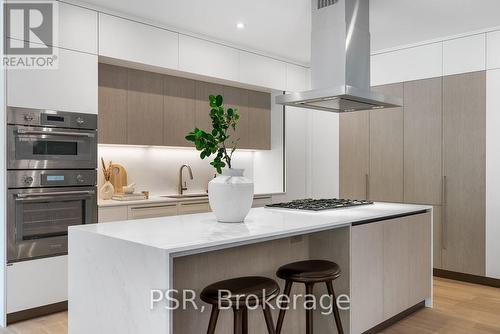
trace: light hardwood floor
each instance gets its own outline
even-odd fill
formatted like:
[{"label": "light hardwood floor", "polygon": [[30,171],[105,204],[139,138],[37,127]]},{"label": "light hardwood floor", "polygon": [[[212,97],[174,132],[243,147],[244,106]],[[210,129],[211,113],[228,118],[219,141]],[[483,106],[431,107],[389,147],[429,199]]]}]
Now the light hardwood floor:
[{"label": "light hardwood floor", "polygon": [[[384,331],[383,334],[409,334],[420,333],[427,334],[431,333],[448,334],[487,334],[500,333],[500,289],[436,278],[434,282],[434,309],[424,309],[412,315]],[[4,330],[0,330],[0,334],[67,334],[67,317],[65,312],[28,321],[15,324]]]}]

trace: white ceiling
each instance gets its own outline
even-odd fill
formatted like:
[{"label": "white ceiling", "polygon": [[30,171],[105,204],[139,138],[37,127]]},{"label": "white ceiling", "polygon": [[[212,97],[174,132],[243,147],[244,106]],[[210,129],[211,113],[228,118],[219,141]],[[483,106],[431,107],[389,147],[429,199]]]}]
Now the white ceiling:
[{"label": "white ceiling", "polygon": [[[139,17],[144,17],[152,21],[183,30],[212,37],[216,39],[304,63],[309,63],[310,55],[310,10],[311,0],[132,0],[83,0],[94,5]],[[500,25],[500,0],[371,0],[371,20],[372,50],[379,50],[436,38]],[[245,30],[238,30],[235,24],[240,21],[246,24]]]}]

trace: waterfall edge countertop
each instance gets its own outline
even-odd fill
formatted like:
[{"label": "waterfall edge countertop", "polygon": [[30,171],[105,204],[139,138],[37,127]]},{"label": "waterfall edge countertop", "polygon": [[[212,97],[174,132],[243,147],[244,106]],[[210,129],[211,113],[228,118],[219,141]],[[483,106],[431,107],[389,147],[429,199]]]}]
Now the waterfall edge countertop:
[{"label": "waterfall edge countertop", "polygon": [[244,223],[217,223],[213,213],[206,213],[116,222],[70,227],[68,232],[82,231],[165,250],[172,255],[184,255],[230,247],[326,230],[338,227],[380,220],[402,215],[431,210],[433,206],[375,202],[371,205],[314,212],[268,208],[257,208],[251,210]]}]

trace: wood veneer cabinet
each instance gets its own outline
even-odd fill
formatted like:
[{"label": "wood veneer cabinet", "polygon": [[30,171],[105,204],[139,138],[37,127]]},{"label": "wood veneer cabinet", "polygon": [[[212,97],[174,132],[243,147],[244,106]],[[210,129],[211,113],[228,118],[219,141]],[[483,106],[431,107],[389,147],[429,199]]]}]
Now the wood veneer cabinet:
[{"label": "wood veneer cabinet", "polygon": [[369,136],[370,116],[370,111],[361,111],[357,112],[340,114],[340,193],[342,198],[363,199],[368,199],[368,182],[370,158],[370,140]]},{"label": "wood veneer cabinet", "polygon": [[127,144],[140,145],[163,145],[163,79],[162,75],[149,72],[128,69],[127,114],[126,112],[127,122]]},{"label": "wood veneer cabinet", "polygon": [[409,203],[441,205],[442,167],[442,77],[408,82],[404,82],[404,202]]},{"label": "wood veneer cabinet", "polygon": [[443,78],[443,174],[444,178],[443,213],[442,221],[443,229],[443,252],[442,261],[443,269],[477,275],[485,275],[485,190],[486,102],[486,73],[482,71],[472,73],[448,76]]},{"label": "wood veneer cabinet", "polygon": [[193,147],[192,143],[185,140],[186,134],[194,129],[195,125],[196,113],[195,109],[196,103],[196,81],[187,79],[169,76],[164,77],[163,132],[163,145],[170,146]]},{"label": "wood veneer cabinet", "polygon": [[[369,185],[369,198],[378,201],[403,202],[403,108],[392,108],[388,109],[370,111],[370,162]],[[399,83],[374,87],[373,90],[381,93],[403,98],[403,84]]]},{"label": "wood veneer cabinet", "polygon": [[351,230],[351,301],[352,333],[361,333],[368,330],[399,313],[431,297],[432,276],[431,263],[431,214],[429,212],[409,216],[355,226]]},{"label": "wood veneer cabinet", "polygon": [[226,107],[238,108],[240,115],[240,121],[234,138],[240,138],[239,147],[249,149],[271,149],[271,93],[261,92],[154,73],[105,64],[99,64],[99,143],[114,144],[146,145],[192,147],[192,143],[185,140],[185,135],[195,127],[207,130],[211,128],[210,111],[208,99],[209,95],[224,94]]},{"label": "wood veneer cabinet", "polygon": [[99,72],[98,81],[99,85],[98,102],[99,113],[98,114],[98,139],[99,143],[118,144],[127,144],[127,119],[125,112],[127,109],[127,92],[128,88],[127,73],[128,72],[119,67],[103,64],[99,64]]}]

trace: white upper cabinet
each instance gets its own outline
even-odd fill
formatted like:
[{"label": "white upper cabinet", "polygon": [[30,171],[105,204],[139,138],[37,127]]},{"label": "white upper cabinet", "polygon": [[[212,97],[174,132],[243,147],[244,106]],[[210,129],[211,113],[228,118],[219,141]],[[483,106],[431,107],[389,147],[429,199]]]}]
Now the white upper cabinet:
[{"label": "white upper cabinet", "polygon": [[309,89],[308,80],[308,68],[292,64],[286,63],[286,91],[291,92],[297,92],[304,91]]},{"label": "white upper cabinet", "polygon": [[486,66],[486,34],[480,34],[446,41],[443,42],[443,75],[450,75],[485,70]]},{"label": "white upper cabinet", "polygon": [[487,34],[487,69],[493,69],[500,68],[500,31],[494,31],[496,32],[491,32]]},{"label": "white upper cabinet", "polygon": [[374,86],[392,83],[402,82],[442,76],[443,67],[442,58],[442,43],[434,43],[432,44],[424,45],[390,52],[373,55],[371,57],[371,85]]},{"label": "white upper cabinet", "polygon": [[239,77],[239,50],[189,36],[179,35],[179,70],[217,78],[238,81]]},{"label": "white upper cabinet", "polygon": [[178,69],[179,59],[178,60],[179,48],[179,34],[170,31],[105,14],[99,13],[99,55],[112,58],[165,68],[172,69]]},{"label": "white upper cabinet", "polygon": [[97,40],[98,30],[98,15],[96,11],[89,10],[79,7],[60,2],[59,3],[59,46],[65,48],[95,54],[97,54],[98,46]]},{"label": "white upper cabinet", "polygon": [[[57,7],[58,9],[58,24],[59,28],[57,37],[53,46],[65,48],[90,53],[97,54],[97,12],[68,4],[59,2]],[[22,29],[13,29],[8,37],[23,40],[24,38]],[[21,19],[21,16],[11,16],[15,19],[17,18]]]},{"label": "white upper cabinet", "polygon": [[92,113],[97,114],[98,106],[97,92],[98,88],[98,64],[97,55],[88,54],[64,49],[58,49],[58,69],[17,69],[7,70],[7,104],[11,106],[79,112]]},{"label": "white upper cabinet", "polygon": [[286,75],[287,71],[285,62],[280,61],[267,57],[243,51],[240,51],[240,82],[253,85],[275,89],[284,91],[286,88]]}]

